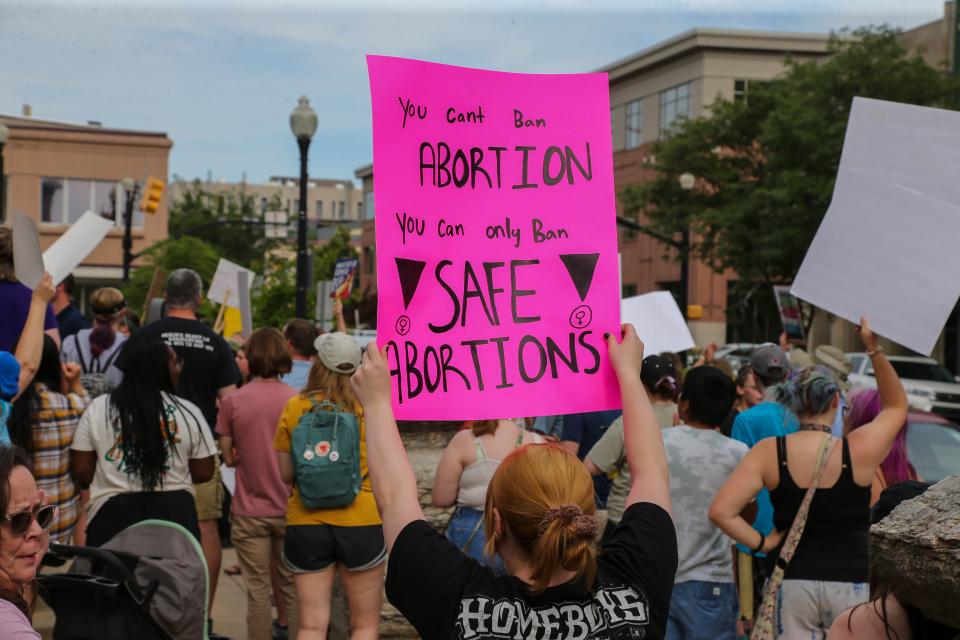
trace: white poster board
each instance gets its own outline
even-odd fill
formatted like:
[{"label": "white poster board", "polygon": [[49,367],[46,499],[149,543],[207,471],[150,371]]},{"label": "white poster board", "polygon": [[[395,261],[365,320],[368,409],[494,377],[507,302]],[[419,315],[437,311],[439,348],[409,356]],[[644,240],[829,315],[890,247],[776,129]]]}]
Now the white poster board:
[{"label": "white poster board", "polygon": [[249,288],[252,284],[255,273],[225,259],[221,258],[207,293],[207,299],[220,304],[236,308],[240,306],[238,281],[238,272],[247,271],[247,295],[249,295]]},{"label": "white poster board", "polygon": [[60,284],[90,254],[103,239],[114,225],[113,221],[102,217],[88,210],[41,255],[40,250],[39,235],[34,219],[15,210],[13,224],[14,246],[14,260],[18,280],[32,289],[39,283],[45,270],[51,273],[54,285]]},{"label": "white poster board", "polygon": [[960,256],[956,250],[956,240],[960,235],[960,183],[953,174],[960,161],[960,113],[858,98],[854,100],[832,201],[790,290],[794,295],[856,324],[865,315],[877,333],[922,354],[930,354],[960,293]]},{"label": "white poster board", "polygon": [[672,294],[666,291],[658,291],[621,300],[621,322],[632,324],[643,343],[645,356],[668,352],[682,352],[694,347],[695,343],[679,308]]}]

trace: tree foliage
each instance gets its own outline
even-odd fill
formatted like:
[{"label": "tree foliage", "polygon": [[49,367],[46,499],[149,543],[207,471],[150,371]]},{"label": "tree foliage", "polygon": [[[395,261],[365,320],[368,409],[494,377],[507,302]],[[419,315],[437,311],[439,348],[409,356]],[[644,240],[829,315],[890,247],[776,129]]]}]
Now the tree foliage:
[{"label": "tree foliage", "polygon": [[[170,207],[169,232],[171,237],[191,236],[205,242],[214,248],[220,256],[235,263],[252,268],[263,262],[263,254],[276,242],[265,238],[264,227],[245,223],[262,221],[263,217],[253,198],[239,190],[217,193],[204,190],[200,182],[196,181]],[[280,209],[279,195],[275,195],[270,207],[272,211]]]},{"label": "tree foliage", "polygon": [[[156,244],[146,251],[143,260],[144,264],[132,272],[130,280],[123,287],[125,296],[131,309],[138,314],[143,310],[146,298],[156,270],[160,270],[165,277],[178,268],[189,268],[195,270],[201,277],[205,285],[209,285],[217,266],[220,257],[216,249],[202,240],[188,236],[179,239],[171,238]],[[212,304],[205,302],[200,314],[212,318]]]},{"label": "tree foliage", "polygon": [[[893,30],[883,27],[857,30],[852,36],[833,36],[830,57],[817,63],[788,60],[784,74],[769,83],[750,83],[746,100],[731,102],[719,99],[710,106],[710,117],[684,121],[673,134],[653,145],[655,179],[627,189],[619,195],[628,215],[644,214],[656,230],[670,234],[689,226],[696,233],[692,251],[718,271],[732,268],[743,282],[764,283],[792,280],[830,203],[852,99],[857,96],[930,106],[948,106],[960,87],[955,79],[903,50]],[[694,190],[682,191],[678,178],[687,171],[698,178]]]}]

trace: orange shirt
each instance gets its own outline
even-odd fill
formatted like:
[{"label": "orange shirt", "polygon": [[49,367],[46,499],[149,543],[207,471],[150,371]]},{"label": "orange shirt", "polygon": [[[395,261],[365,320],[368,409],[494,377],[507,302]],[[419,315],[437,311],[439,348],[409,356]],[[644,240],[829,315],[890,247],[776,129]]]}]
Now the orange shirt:
[{"label": "orange shirt", "polygon": [[[353,503],[344,508],[311,510],[305,507],[300,498],[298,489],[295,484],[287,505],[287,524],[292,526],[321,524],[345,527],[377,525],[382,524],[376,505],[368,473],[365,433],[365,422],[361,409],[358,405],[353,412],[357,415],[360,429],[360,469],[363,480],[360,491]],[[312,406],[310,399],[301,393],[288,400],[281,416],[273,444],[275,450],[291,454],[291,433],[297,426],[301,416],[309,411]],[[323,401],[323,393],[309,394],[317,401]],[[294,452],[293,455],[299,455],[303,452]]]}]

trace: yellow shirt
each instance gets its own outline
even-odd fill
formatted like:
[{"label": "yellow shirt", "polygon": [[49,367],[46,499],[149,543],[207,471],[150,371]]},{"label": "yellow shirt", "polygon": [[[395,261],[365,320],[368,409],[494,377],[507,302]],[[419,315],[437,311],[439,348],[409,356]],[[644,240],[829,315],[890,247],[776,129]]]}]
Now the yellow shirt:
[{"label": "yellow shirt", "polygon": [[[361,409],[358,405],[354,411],[358,418],[360,430],[360,469],[363,480],[360,491],[353,503],[344,508],[311,510],[305,507],[300,498],[298,489],[295,485],[287,507],[287,524],[292,526],[301,525],[330,525],[344,527],[378,525],[382,524],[374,498],[368,472],[365,436],[365,422]],[[275,449],[289,454],[291,450],[291,432],[297,427],[300,417],[311,409],[312,405],[308,397],[299,394],[288,401],[281,416],[273,444]],[[314,400],[323,401],[323,393],[312,394]]]}]

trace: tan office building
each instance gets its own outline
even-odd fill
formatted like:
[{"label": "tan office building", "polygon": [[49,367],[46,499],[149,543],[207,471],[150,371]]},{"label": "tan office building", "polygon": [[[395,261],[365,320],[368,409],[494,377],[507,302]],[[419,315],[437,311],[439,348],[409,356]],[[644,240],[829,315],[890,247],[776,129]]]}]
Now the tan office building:
[{"label": "tan office building", "polygon": [[[709,105],[719,97],[728,100],[747,99],[751,83],[767,81],[783,72],[787,54],[800,61],[818,59],[827,55],[829,35],[698,28],[681,34],[600,69],[609,73],[614,156],[614,178],[617,192],[652,178],[652,172],[642,167],[651,158],[650,145],[668,131],[678,118],[696,118],[709,115]],[[624,297],[659,290],[669,290],[679,295],[681,264],[668,256],[672,253],[668,246],[642,233],[621,229],[619,239],[622,261]],[[718,274],[694,258],[690,265],[688,304],[702,308],[702,316],[689,322],[697,344],[728,342],[728,284],[733,274]],[[618,214],[624,214],[618,200]]]},{"label": "tan office building", "polygon": [[[177,177],[172,184],[171,196],[174,202],[195,185],[206,191],[214,193],[240,193],[253,198],[257,209],[265,213],[277,199],[281,210],[286,211],[290,220],[295,221],[299,208],[299,178],[274,176],[266,183],[185,180]],[[317,222],[358,222],[363,216],[363,200],[362,193],[351,180],[308,178],[307,217],[315,226]]]},{"label": "tan office building", "polygon": [[[139,181],[149,176],[166,181],[169,155],[173,143],[165,133],[106,128],[96,123],[81,125],[37,119],[27,116],[0,116],[0,122],[9,128],[9,137],[3,149],[6,180],[4,224],[9,224],[13,211],[20,211],[37,221],[43,250],[49,246],[88,209],[110,218],[116,210],[116,226],[74,272],[77,288],[74,293],[76,303],[83,309],[87,306],[90,291],[99,286],[119,284],[122,276],[122,236],[125,196],[121,181],[127,176]],[[137,204],[133,218],[133,252],[137,253],[167,237],[168,219],[167,201],[165,197],[155,215],[142,215]]]}]

